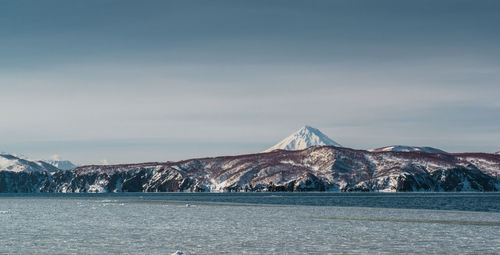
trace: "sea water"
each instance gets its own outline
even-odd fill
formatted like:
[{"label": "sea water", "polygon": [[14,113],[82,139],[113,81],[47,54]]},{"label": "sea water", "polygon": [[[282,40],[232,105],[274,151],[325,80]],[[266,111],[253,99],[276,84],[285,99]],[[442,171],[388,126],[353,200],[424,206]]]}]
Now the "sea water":
[{"label": "sea water", "polygon": [[226,193],[218,194],[160,193],[156,194],[132,193],[122,194],[0,194],[0,254],[171,254],[178,251],[188,254],[397,254],[465,254],[500,254],[500,193],[401,193],[391,194],[369,193]]}]

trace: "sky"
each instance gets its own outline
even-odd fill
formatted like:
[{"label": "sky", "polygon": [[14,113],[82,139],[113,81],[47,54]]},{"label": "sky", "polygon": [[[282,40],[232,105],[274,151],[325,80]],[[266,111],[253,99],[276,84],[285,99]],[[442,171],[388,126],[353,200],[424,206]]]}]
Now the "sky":
[{"label": "sky", "polygon": [[365,1],[227,0],[147,0],[143,1],[115,0],[1,0],[0,6],[0,150],[36,159],[56,158],[70,160],[78,164],[119,163],[178,160],[196,157],[243,154],[263,151],[306,124],[317,128],[334,140],[347,147],[366,149],[398,144],[435,147],[451,152],[479,151],[488,152],[500,151],[500,2],[475,0],[464,1],[394,0]]}]

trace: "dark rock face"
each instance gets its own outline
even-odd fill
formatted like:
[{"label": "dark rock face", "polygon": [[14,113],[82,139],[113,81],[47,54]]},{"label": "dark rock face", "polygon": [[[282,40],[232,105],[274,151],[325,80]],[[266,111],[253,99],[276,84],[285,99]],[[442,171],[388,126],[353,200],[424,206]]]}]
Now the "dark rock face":
[{"label": "dark rock face", "polygon": [[475,153],[463,154],[439,154],[416,152],[372,152],[343,148],[322,146],[299,151],[283,151],[227,157],[207,158],[161,163],[155,162],[138,164],[103,166],[85,166],[65,171],[16,172],[0,171],[0,192],[63,192],[67,193],[90,192],[247,192],[267,191],[278,192],[332,191],[351,192],[364,192],[383,191],[400,192],[423,191],[484,191],[491,192],[500,191],[500,155]]},{"label": "dark rock face", "polygon": [[2,171],[0,174],[0,192],[28,193],[39,192],[46,189],[44,188],[51,183],[51,175],[47,172],[14,172]]},{"label": "dark rock face", "polygon": [[474,167],[467,168],[463,167],[457,167],[459,168],[454,168],[447,171],[439,170],[432,173],[433,177],[437,180],[437,184],[441,190],[446,191],[490,191],[498,191],[498,180],[494,179],[487,175],[483,173]]}]

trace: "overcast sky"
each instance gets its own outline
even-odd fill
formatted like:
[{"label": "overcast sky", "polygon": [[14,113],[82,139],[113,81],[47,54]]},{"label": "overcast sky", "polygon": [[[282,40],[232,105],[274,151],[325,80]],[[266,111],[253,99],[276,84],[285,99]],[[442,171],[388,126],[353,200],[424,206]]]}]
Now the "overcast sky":
[{"label": "overcast sky", "polygon": [[473,151],[495,152],[500,149],[500,1],[425,1],[287,0],[172,1],[80,0],[40,1],[6,0],[0,3],[0,151],[25,155],[31,158],[49,158],[54,155],[82,164],[105,162],[109,163],[176,160],[194,157],[240,154],[263,151],[306,124],[316,127],[343,146],[366,149],[396,144],[433,146],[450,152]]}]

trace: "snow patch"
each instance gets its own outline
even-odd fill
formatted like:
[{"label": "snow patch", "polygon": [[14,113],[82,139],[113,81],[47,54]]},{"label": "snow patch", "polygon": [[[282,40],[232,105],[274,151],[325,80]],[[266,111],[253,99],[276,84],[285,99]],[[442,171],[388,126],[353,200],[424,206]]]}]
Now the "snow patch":
[{"label": "snow patch", "polygon": [[395,145],[391,146],[388,146],[370,150],[368,151],[375,152],[386,152],[390,151],[399,152],[416,152],[433,153],[437,153],[446,154],[448,153],[444,151],[436,148],[430,147],[409,146],[403,145]]}]

